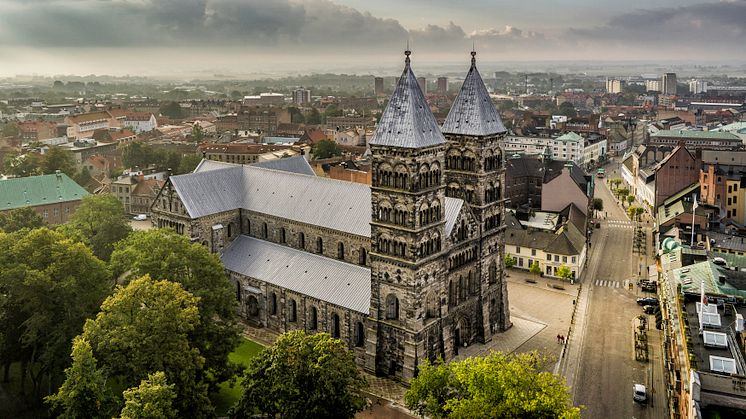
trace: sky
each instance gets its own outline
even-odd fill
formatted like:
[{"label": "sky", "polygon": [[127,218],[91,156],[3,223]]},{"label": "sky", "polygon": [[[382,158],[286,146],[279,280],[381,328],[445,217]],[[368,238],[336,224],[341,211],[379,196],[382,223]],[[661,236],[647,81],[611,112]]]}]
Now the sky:
[{"label": "sky", "polygon": [[414,65],[467,62],[473,44],[483,62],[560,61],[696,61],[712,63],[729,63],[746,61],[746,0],[397,0],[0,0],[0,77],[21,74],[65,74],[160,75],[265,73],[298,73],[349,68],[370,73],[401,64],[403,50],[409,41]]}]

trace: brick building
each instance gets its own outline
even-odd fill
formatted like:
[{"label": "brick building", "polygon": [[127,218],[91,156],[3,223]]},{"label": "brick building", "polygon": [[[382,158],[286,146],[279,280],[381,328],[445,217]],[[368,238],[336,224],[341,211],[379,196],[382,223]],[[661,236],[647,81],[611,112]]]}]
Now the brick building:
[{"label": "brick building", "polygon": [[87,196],[88,192],[63,173],[58,172],[55,174],[0,180],[0,212],[21,208],[29,207],[34,209],[49,225],[57,225],[67,222],[80,204],[83,197]]}]

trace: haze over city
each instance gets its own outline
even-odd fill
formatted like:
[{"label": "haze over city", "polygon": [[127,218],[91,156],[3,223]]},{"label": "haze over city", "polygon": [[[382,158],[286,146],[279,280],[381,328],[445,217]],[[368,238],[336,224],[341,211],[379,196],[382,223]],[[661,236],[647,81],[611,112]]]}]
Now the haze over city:
[{"label": "haze over city", "polygon": [[179,77],[214,74],[290,74],[309,71],[341,71],[369,73],[378,69],[395,68],[407,40],[423,70],[457,62],[475,45],[483,62],[504,69],[506,64],[524,61],[631,61],[707,63],[717,57],[728,57],[727,64],[742,64],[746,58],[743,46],[746,41],[746,2],[741,0],[715,1],[692,0],[628,1],[588,0],[519,2],[500,0],[435,1],[289,0],[264,1],[211,0],[0,0],[0,53],[3,58],[0,75],[31,74],[124,74]]}]

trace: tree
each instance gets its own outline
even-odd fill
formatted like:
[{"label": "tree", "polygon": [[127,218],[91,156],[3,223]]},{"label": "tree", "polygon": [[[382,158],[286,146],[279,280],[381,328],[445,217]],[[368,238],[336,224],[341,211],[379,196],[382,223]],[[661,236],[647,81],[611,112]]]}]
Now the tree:
[{"label": "tree", "polygon": [[558,110],[560,115],[563,115],[572,118],[577,116],[577,112],[574,105],[572,103],[568,102],[563,102],[563,103],[559,105]]},{"label": "tree", "polygon": [[2,125],[2,129],[0,130],[0,134],[5,137],[10,137],[14,138],[18,136],[20,133],[19,129],[16,123],[14,122],[8,122]]},{"label": "tree", "polygon": [[191,137],[193,141],[199,143],[203,141],[204,137],[204,135],[202,127],[199,123],[195,122],[192,126]]},{"label": "tree", "polygon": [[629,196],[629,189],[625,188],[617,188],[616,191],[617,197],[621,199],[621,197],[626,197],[628,194]]},{"label": "tree", "polygon": [[169,382],[174,383],[177,392],[176,405],[179,412],[192,417],[204,417],[211,414],[212,408],[207,393],[207,387],[198,381],[204,364],[204,359],[199,350],[190,343],[189,334],[195,330],[200,318],[198,303],[199,299],[184,289],[180,284],[169,281],[155,281],[147,275],[133,280],[126,286],[117,286],[115,292],[102,303],[101,310],[93,320],[88,320],[84,327],[83,337],[89,341],[95,356],[118,383],[126,387],[132,387],[156,371],[163,371]]},{"label": "tree", "polygon": [[95,255],[104,260],[109,260],[114,244],[128,236],[132,230],[121,203],[114,195],[89,195],[84,197],[69,222],[72,227],[80,231],[90,245]]},{"label": "tree", "polygon": [[66,380],[56,394],[49,396],[45,399],[51,406],[53,412],[57,411],[60,418],[111,418],[113,409],[116,403],[107,385],[105,376],[102,371],[97,368],[96,361],[93,355],[90,343],[78,335],[73,341],[72,352],[72,365],[65,370]]},{"label": "tree", "polygon": [[644,213],[644,209],[640,207],[632,206],[631,206],[626,209],[630,218],[634,221],[638,220],[639,216],[640,216]]},{"label": "tree", "polygon": [[177,413],[172,406],[172,402],[176,395],[174,391],[174,385],[167,382],[166,376],[161,370],[155,373],[148,375],[148,378],[141,381],[139,387],[135,388],[131,388],[124,391],[124,407],[122,410],[120,419],[164,418],[168,418],[177,417]]},{"label": "tree", "polygon": [[572,270],[568,267],[563,264],[555,271],[555,275],[560,278],[564,280],[569,280],[573,278],[573,274]]},{"label": "tree", "polygon": [[76,172],[75,164],[71,154],[63,150],[58,147],[52,146],[48,150],[44,155],[42,170],[44,174],[53,174],[57,170],[59,170],[72,178]]},{"label": "tree", "polygon": [[187,154],[181,158],[181,160],[178,166],[175,170],[176,170],[175,174],[184,174],[193,172],[197,165],[201,162],[202,158],[199,154]]},{"label": "tree", "polygon": [[93,178],[90,173],[89,169],[88,168],[84,166],[79,173],[75,175],[74,180],[75,182],[84,187],[90,183]]},{"label": "tree", "polygon": [[266,348],[253,359],[244,376],[241,384],[243,392],[240,400],[232,410],[232,417],[237,418],[249,418],[258,413],[265,415],[293,418],[314,417],[351,418],[366,406],[366,398],[362,392],[367,384],[355,364],[354,357],[343,342],[324,333],[306,335],[304,331],[292,331],[281,335],[273,345]]},{"label": "tree", "polygon": [[0,213],[0,231],[11,233],[24,228],[31,229],[41,228],[47,225],[43,218],[34,210],[28,207],[14,209],[6,212]]},{"label": "tree", "polygon": [[514,267],[516,263],[516,259],[511,256],[512,255],[506,254],[504,258],[504,264],[506,268],[510,268]]},{"label": "tree", "polygon": [[125,146],[122,152],[122,160],[125,166],[132,168],[136,167],[145,168],[152,162],[152,151],[150,146],[139,142],[134,142]]},{"label": "tree", "polygon": [[198,349],[205,358],[204,370],[206,374],[202,378],[212,386],[232,377],[236,373],[237,366],[229,362],[228,355],[237,346],[239,337],[236,320],[236,301],[233,287],[226,277],[223,265],[215,254],[210,253],[205,247],[195,243],[191,243],[188,237],[178,234],[173,229],[153,229],[155,230],[133,232],[128,238],[117,244],[111,258],[111,265],[114,275],[122,281],[147,274],[156,280],[167,280],[179,283],[187,290],[199,298],[200,320],[194,331],[190,332],[190,344]]},{"label": "tree", "polygon": [[106,265],[92,254],[90,249],[80,242],[76,242],[55,231],[43,228],[32,230],[21,230],[9,234],[0,232],[0,317],[3,325],[0,329],[0,360],[6,369],[14,362],[21,362],[21,387],[23,392],[27,377],[31,378],[34,398],[41,396],[41,383],[46,380],[52,390],[59,385],[63,370],[67,366],[73,338],[81,332],[85,320],[95,314],[104,298],[111,292],[112,283]]},{"label": "tree", "polygon": [[535,261],[530,265],[529,272],[532,274],[537,276],[541,274],[541,269],[539,264],[538,261]]},{"label": "tree", "polygon": [[626,196],[626,200],[629,205],[630,205],[634,202],[635,198],[635,196],[630,194]]},{"label": "tree", "polygon": [[290,115],[291,119],[291,123],[294,123],[301,124],[305,123],[305,119],[303,113],[296,107],[288,107],[288,111]]},{"label": "tree", "polygon": [[603,211],[603,200],[600,198],[593,198],[592,202],[591,207],[593,210],[598,212]]},{"label": "tree", "polygon": [[180,119],[184,118],[184,112],[179,103],[174,101],[170,101],[159,108],[159,113],[172,119]]},{"label": "tree", "polygon": [[7,156],[4,163],[4,172],[8,175],[18,177],[22,177],[38,175],[42,173],[41,164],[42,156],[35,153],[27,153],[14,156]]},{"label": "tree", "polygon": [[331,140],[321,140],[313,146],[312,154],[313,154],[315,159],[324,159],[329,158],[335,156],[341,155],[341,151],[338,146],[337,143]]},{"label": "tree", "polygon": [[405,396],[406,406],[422,415],[438,418],[580,418],[580,409],[572,406],[572,398],[562,378],[543,370],[548,361],[534,352],[511,355],[494,352],[484,357],[474,357],[445,364],[441,360],[433,365],[426,361],[419,366],[418,376],[413,379]]},{"label": "tree", "polygon": [[310,125],[317,125],[321,124],[321,115],[319,111],[314,107],[312,107],[308,114],[306,118],[306,123]]}]

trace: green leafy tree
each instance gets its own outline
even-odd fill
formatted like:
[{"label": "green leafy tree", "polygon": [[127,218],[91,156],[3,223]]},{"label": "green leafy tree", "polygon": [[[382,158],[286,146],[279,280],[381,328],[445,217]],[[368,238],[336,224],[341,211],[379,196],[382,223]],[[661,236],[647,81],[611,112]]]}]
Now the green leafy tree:
[{"label": "green leafy tree", "polygon": [[506,268],[511,268],[515,266],[517,261],[516,260],[515,258],[508,254],[506,254],[504,258],[504,264]]},{"label": "green leafy tree", "polygon": [[75,176],[76,171],[75,164],[71,154],[57,147],[51,146],[44,155],[42,167],[42,172],[45,174],[53,174],[57,170],[59,170],[67,175],[71,177]]},{"label": "green leafy tree", "polygon": [[635,198],[635,196],[630,194],[626,196],[626,200],[628,204],[629,205],[630,205],[634,202]]},{"label": "green leafy tree", "polygon": [[631,206],[627,208],[627,211],[629,216],[633,221],[637,221],[642,214],[644,213],[644,209],[640,207],[635,206]]},{"label": "green leafy tree", "polygon": [[185,117],[184,112],[179,103],[174,101],[170,101],[159,108],[159,113],[172,119],[181,119]]},{"label": "green leafy tree", "polygon": [[41,228],[47,225],[43,218],[33,209],[29,207],[24,207],[0,213],[0,231],[11,233],[24,228],[31,229]]},{"label": "green leafy tree", "polygon": [[191,243],[188,237],[178,234],[173,229],[154,229],[147,231],[136,231],[125,240],[117,244],[111,258],[111,266],[115,276],[124,282],[129,278],[147,275],[157,280],[167,280],[180,283],[187,290],[199,298],[200,321],[190,335],[190,343],[205,357],[204,374],[200,377],[213,386],[233,376],[238,367],[228,361],[228,355],[237,346],[239,338],[236,319],[236,300],[232,285],[226,278],[223,265],[215,254],[210,253],[205,247],[195,243]]},{"label": "green leafy tree", "polygon": [[305,123],[305,119],[303,113],[296,107],[290,107],[289,106],[288,111],[290,114],[292,124],[293,123],[301,124]]},{"label": "green leafy tree", "polygon": [[597,212],[603,211],[604,206],[603,205],[603,200],[600,198],[593,198],[591,206],[592,209]]},{"label": "green leafy tree", "polygon": [[574,105],[572,103],[568,102],[563,102],[563,103],[559,105],[558,110],[560,115],[563,115],[572,118],[577,116],[577,112]]},{"label": "green leafy tree", "polygon": [[177,417],[177,413],[173,407],[172,403],[176,396],[173,384],[169,384],[164,373],[159,371],[149,375],[147,379],[142,380],[139,387],[128,389],[124,391],[124,407],[121,413],[120,419],[166,418],[170,418]]},{"label": "green leafy tree", "polygon": [[555,275],[558,277],[564,280],[569,280],[573,278],[573,273],[571,269],[567,266],[563,264],[556,270]]},{"label": "green leafy tree", "polygon": [[52,411],[58,414],[59,418],[103,418],[111,418],[116,402],[108,387],[106,378],[102,371],[97,368],[96,361],[93,355],[90,343],[79,336],[74,339],[72,349],[72,365],[65,370],[66,379],[56,394],[46,397],[46,402],[52,406]]},{"label": "green leafy tree", "polygon": [[511,355],[494,352],[485,357],[474,357],[446,364],[439,362],[433,365],[426,361],[419,366],[418,376],[410,382],[410,387],[405,396],[405,406],[421,414],[436,418],[580,418],[580,409],[573,406],[569,391],[562,378],[543,370],[549,360],[540,357],[537,353],[526,353]]},{"label": "green leafy tree", "polygon": [[153,151],[150,146],[139,142],[134,142],[125,146],[122,152],[122,160],[125,166],[129,168],[136,168],[134,167],[146,168],[153,160]]},{"label": "green leafy tree", "polygon": [[310,125],[318,125],[322,123],[321,116],[321,115],[317,108],[313,107],[312,107],[308,113],[307,117],[306,118],[306,123]]},{"label": "green leafy tree", "polygon": [[181,414],[193,417],[204,417],[212,415],[212,407],[207,394],[207,386],[199,382],[197,378],[202,371],[204,359],[199,350],[191,345],[189,337],[199,322],[198,298],[182,288],[180,284],[169,281],[156,281],[147,276],[132,280],[127,286],[118,286],[113,295],[105,299],[95,320],[88,320],[84,327],[83,337],[90,342],[95,357],[116,381],[126,387],[133,387],[154,371],[163,371],[169,382],[173,383],[177,392],[176,407]]},{"label": "green leafy tree", "polygon": [[619,188],[617,189],[616,190],[616,194],[618,198],[627,197],[625,196],[629,195],[629,189],[625,188]]},{"label": "green leafy tree", "polygon": [[14,138],[19,136],[20,132],[19,128],[15,122],[8,122],[4,124],[3,124],[1,129],[0,130],[0,134],[5,137],[9,137]]},{"label": "green leafy tree", "polygon": [[313,146],[312,154],[313,154],[315,159],[324,159],[332,157],[341,155],[341,151],[337,143],[331,140],[321,140]]},{"label": "green leafy tree", "polygon": [[121,203],[114,195],[89,195],[84,198],[69,222],[70,226],[80,231],[90,245],[95,255],[104,260],[109,260],[114,244],[128,236],[132,230]]},{"label": "green leafy tree", "polygon": [[3,325],[0,329],[0,360],[6,369],[12,362],[21,362],[21,389],[25,389],[26,379],[30,377],[33,387],[32,402],[41,396],[41,382],[49,382],[52,389],[61,382],[62,375],[69,358],[73,338],[81,332],[84,321],[94,315],[103,300],[111,291],[112,284],[107,266],[92,254],[90,249],[80,242],[76,242],[55,231],[43,227],[33,230],[21,230],[9,234],[0,232],[0,317]]},{"label": "green leafy tree", "polygon": [[183,156],[176,170],[175,174],[184,174],[193,172],[197,165],[201,162],[202,158],[199,154],[188,154]]},{"label": "green leafy tree", "polygon": [[75,182],[84,187],[90,183],[93,179],[88,168],[87,167],[83,167],[80,172],[79,172],[75,175],[74,180]]},{"label": "green leafy tree", "polygon": [[191,137],[193,141],[199,143],[203,141],[204,137],[203,129],[202,129],[201,125],[195,122],[192,126]]},{"label": "green leafy tree", "polygon": [[306,335],[304,331],[292,331],[281,335],[273,345],[266,348],[253,359],[242,380],[243,395],[232,411],[233,418],[249,418],[258,413],[272,417],[304,418],[306,417],[351,418],[366,406],[366,398],[362,392],[367,384],[355,364],[354,357],[343,342],[324,333]]},{"label": "green leafy tree", "polygon": [[532,274],[537,276],[541,274],[541,269],[539,264],[538,261],[534,261],[531,265],[529,269],[529,272]]},{"label": "green leafy tree", "polygon": [[6,175],[21,177],[32,176],[42,174],[42,159],[41,155],[34,153],[29,153],[13,156],[7,156],[4,163],[4,171]]}]

